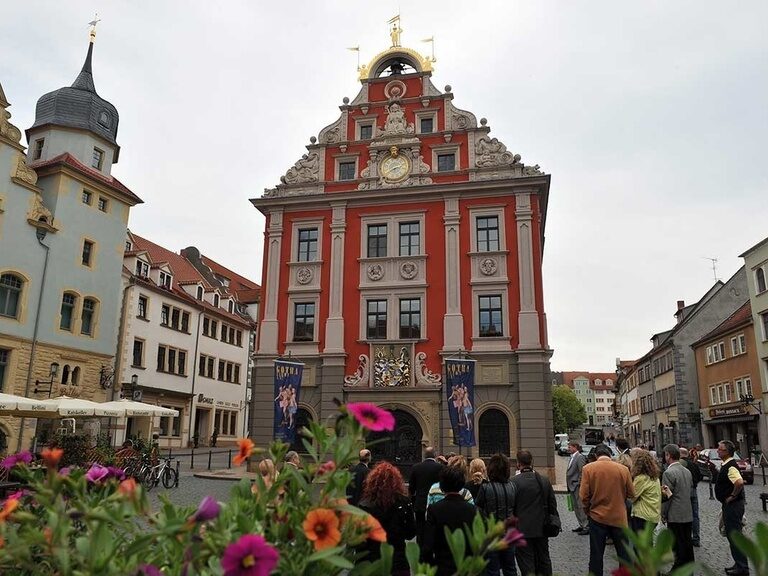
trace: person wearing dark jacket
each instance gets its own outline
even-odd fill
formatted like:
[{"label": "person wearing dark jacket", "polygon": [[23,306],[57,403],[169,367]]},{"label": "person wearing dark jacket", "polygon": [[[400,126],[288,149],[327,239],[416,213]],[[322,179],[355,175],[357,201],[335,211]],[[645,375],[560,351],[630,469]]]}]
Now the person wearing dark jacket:
[{"label": "person wearing dark jacket", "polygon": [[[410,576],[410,571],[405,552],[405,542],[415,536],[415,518],[412,504],[406,490],[403,478],[399,470],[388,462],[380,462],[368,475],[365,481],[359,507],[372,515],[379,521],[387,536],[387,543],[394,547],[392,570],[393,576]],[[364,547],[368,554],[365,560],[377,560],[380,556],[380,543],[368,539]]]},{"label": "person wearing dark jacket", "polygon": [[[492,456],[487,467],[488,482],[481,485],[475,501],[477,507],[484,515],[489,516],[493,515],[497,520],[504,521],[513,516],[514,488],[510,480],[510,461],[505,455],[498,453]],[[497,576],[501,573],[505,576],[516,576],[515,557],[515,546],[510,546],[504,550],[490,553],[487,558],[486,576]]]},{"label": "person wearing dark jacket", "polygon": [[359,461],[350,471],[353,476],[352,480],[348,486],[347,491],[347,498],[350,504],[357,506],[361,497],[365,480],[370,471],[369,465],[371,460],[371,452],[367,449],[362,449],[359,453]]},{"label": "person wearing dark jacket", "polygon": [[726,573],[732,576],[749,575],[749,569],[747,557],[736,545],[732,537],[735,532],[742,533],[745,504],[744,483],[734,457],[735,447],[731,441],[723,440],[718,443],[717,451],[722,461],[721,469],[717,472],[714,490],[716,498],[722,505],[722,515],[724,527],[734,565],[725,569]]},{"label": "person wearing dark jacket", "polygon": [[511,508],[518,519],[517,527],[524,535],[528,545],[516,549],[516,559],[522,576],[552,576],[552,568],[548,539],[544,531],[547,514],[558,515],[555,494],[549,479],[538,474],[532,467],[533,459],[530,451],[522,450],[517,452],[517,467],[520,473],[511,481],[514,488]]},{"label": "person wearing dark jacket", "polygon": [[424,461],[418,464],[413,467],[410,475],[408,487],[411,497],[416,519],[416,534],[417,542],[421,547],[423,540],[424,527],[428,493],[431,486],[438,481],[438,475],[443,465],[435,460],[436,453],[434,447],[426,447],[424,455]]},{"label": "person wearing dark jacket", "polygon": [[[445,536],[445,527],[451,532],[459,529],[463,530],[467,526],[471,526],[478,511],[476,507],[465,500],[460,493],[465,483],[464,472],[459,466],[444,466],[440,471],[439,476],[440,489],[445,493],[444,498],[428,507],[426,517],[421,560],[437,567],[437,576],[451,576],[456,570],[456,566]],[[470,546],[465,533],[466,549],[469,550]]]}]

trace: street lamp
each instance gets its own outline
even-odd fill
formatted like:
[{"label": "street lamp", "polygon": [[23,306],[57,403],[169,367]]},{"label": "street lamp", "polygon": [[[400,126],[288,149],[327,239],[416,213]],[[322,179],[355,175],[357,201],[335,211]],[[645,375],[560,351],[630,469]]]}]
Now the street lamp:
[{"label": "street lamp", "polygon": [[35,383],[34,393],[47,392],[50,399],[52,393],[52,389],[58,375],[59,367],[59,363],[53,362],[50,366],[49,380],[36,380]]},{"label": "street lamp", "polygon": [[[138,377],[135,373],[131,377],[130,382],[121,383],[121,398],[128,398],[137,401],[141,401],[141,392],[136,390],[136,387],[138,383]],[[130,396],[126,396],[126,392],[130,392]]]}]

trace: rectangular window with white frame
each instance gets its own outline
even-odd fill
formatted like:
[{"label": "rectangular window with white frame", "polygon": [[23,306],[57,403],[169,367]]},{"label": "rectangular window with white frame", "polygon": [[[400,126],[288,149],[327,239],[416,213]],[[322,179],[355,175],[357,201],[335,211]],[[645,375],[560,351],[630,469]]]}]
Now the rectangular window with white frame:
[{"label": "rectangular window with white frame", "polygon": [[437,132],[437,111],[433,110],[423,110],[415,112],[416,129],[418,134],[429,134]]},{"label": "rectangular window with white frame", "polygon": [[387,339],[387,300],[376,300],[367,300],[367,309],[366,338],[370,340],[381,339]]},{"label": "rectangular window with white frame", "polygon": [[358,125],[359,133],[359,140],[371,140],[373,137],[373,122],[367,122],[365,123],[361,123]]},{"label": "rectangular window with white frame", "polygon": [[135,270],[136,275],[145,278],[149,275],[149,264],[141,259],[137,259],[136,263]]},{"label": "rectangular window with white frame", "polygon": [[300,228],[298,231],[298,246],[297,261],[302,262],[307,262],[316,261],[318,258],[318,228]]},{"label": "rectangular window with white frame", "polygon": [[432,146],[432,168],[433,172],[450,172],[460,170],[461,168],[459,160],[459,146],[455,144]]},{"label": "rectangular window with white frame", "polygon": [[132,356],[132,367],[144,368],[144,348],[145,340],[138,338],[134,338]]},{"label": "rectangular window with white frame", "polygon": [[401,222],[399,225],[399,255],[404,256],[409,256],[421,254],[420,243],[420,222]]},{"label": "rectangular window with white frame", "polygon": [[399,301],[399,339],[417,339],[421,338],[421,298],[401,298]]},{"label": "rectangular window with white frame", "polygon": [[9,374],[10,356],[10,349],[0,348],[0,393],[6,389],[6,385],[7,375]]},{"label": "rectangular window with white frame", "polygon": [[104,157],[104,151],[94,146],[93,150],[91,167],[100,170],[102,169]]},{"label": "rectangular window with white frame", "polygon": [[315,327],[315,302],[296,302],[294,305],[293,338],[293,342],[305,342],[314,341],[315,337],[314,333]]},{"label": "rectangular window with white frame", "polygon": [[763,266],[759,267],[755,270],[755,278],[756,294],[760,294],[768,290],[768,283],[766,277],[766,269],[768,268],[768,264]]},{"label": "rectangular window with white frame", "polygon": [[355,180],[357,176],[357,157],[343,157],[336,159],[336,167],[337,181],[346,181]]},{"label": "rectangular window with white frame", "polygon": [[500,249],[499,240],[499,217],[494,215],[492,216],[477,216],[475,221],[476,227],[477,251],[482,252],[498,251]]},{"label": "rectangular window with white frame", "polygon": [[482,295],[478,296],[478,310],[479,332],[479,337],[496,337],[504,335],[502,315],[502,298],[500,294],[494,295]]},{"label": "rectangular window with white frame", "polygon": [[36,139],[35,143],[33,155],[33,160],[39,160],[42,156],[45,140],[44,138]]},{"label": "rectangular window with white frame", "polygon": [[367,242],[368,244],[367,257],[387,257],[387,224],[369,224],[367,228]]}]

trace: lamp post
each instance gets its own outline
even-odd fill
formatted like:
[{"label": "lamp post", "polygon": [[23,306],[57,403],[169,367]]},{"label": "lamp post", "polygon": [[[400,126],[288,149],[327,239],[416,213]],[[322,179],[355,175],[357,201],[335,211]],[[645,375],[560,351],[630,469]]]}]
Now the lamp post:
[{"label": "lamp post", "polygon": [[53,362],[50,367],[49,380],[35,380],[35,384],[34,393],[47,392],[50,399],[52,393],[52,389],[58,375],[59,367],[59,363]]}]

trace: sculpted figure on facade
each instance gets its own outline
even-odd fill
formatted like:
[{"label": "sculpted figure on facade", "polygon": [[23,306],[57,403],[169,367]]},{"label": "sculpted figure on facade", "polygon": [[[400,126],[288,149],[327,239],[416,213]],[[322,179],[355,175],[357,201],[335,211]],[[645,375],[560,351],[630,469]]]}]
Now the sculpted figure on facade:
[{"label": "sculpted figure on facade", "polygon": [[540,175],[542,174],[542,170],[541,172],[540,167],[537,163],[536,165],[530,166],[525,166],[523,169],[523,175],[527,176]]},{"label": "sculpted figure on facade", "polygon": [[319,178],[319,154],[313,151],[308,154],[303,155],[301,159],[295,163],[295,165],[287,171],[286,175],[281,178],[281,181],[286,184],[294,184],[312,182],[317,182]]},{"label": "sculpted figure on facade", "polygon": [[435,386],[441,384],[441,374],[436,374],[429,370],[426,364],[427,355],[423,352],[416,353],[415,362],[415,367],[416,385],[424,385]]},{"label": "sculpted figure on facade", "polygon": [[359,364],[355,373],[344,377],[344,384],[347,386],[357,386],[363,384],[367,385],[369,380],[369,360],[367,355],[363,354],[358,356]]},{"label": "sculpted figure on facade", "polygon": [[383,135],[388,136],[393,135],[412,134],[414,133],[414,125],[406,122],[404,110],[402,108],[397,102],[393,102],[392,104],[384,106],[385,110],[387,113],[387,118],[383,130]]},{"label": "sculpted figure on facade", "polygon": [[520,162],[521,157],[518,153],[514,155],[508,151],[505,145],[496,138],[489,138],[483,135],[476,143],[476,160],[475,165],[480,168],[516,164]]},{"label": "sculpted figure on facade", "polygon": [[21,138],[21,132],[17,127],[10,123],[11,114],[7,110],[3,109],[0,112],[0,135],[15,143],[19,143]]}]

